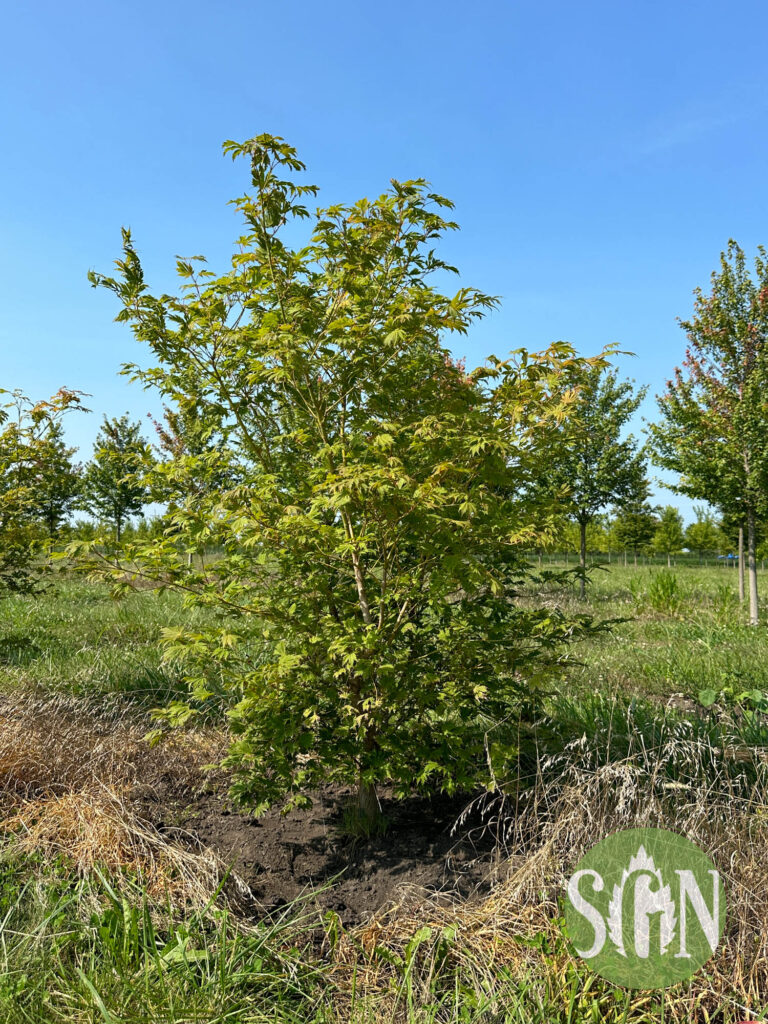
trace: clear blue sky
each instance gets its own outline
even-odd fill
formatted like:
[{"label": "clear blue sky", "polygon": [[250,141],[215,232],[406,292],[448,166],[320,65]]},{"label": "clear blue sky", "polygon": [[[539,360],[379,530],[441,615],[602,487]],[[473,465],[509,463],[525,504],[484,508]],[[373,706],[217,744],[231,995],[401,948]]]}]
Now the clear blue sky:
[{"label": "clear blue sky", "polygon": [[145,414],[155,401],[116,375],[121,362],[143,357],[125,327],[114,324],[115,302],[86,283],[87,269],[108,270],[119,251],[119,227],[130,225],[154,285],[170,289],[174,254],[204,253],[223,269],[239,225],[225,201],[245,189],[245,167],[221,156],[220,142],[266,131],[282,135],[298,147],[325,204],[383,191],[390,177],[424,176],[455,201],[462,229],[444,248],[467,282],[502,297],[503,305],[459,350],[471,363],[520,345],[536,348],[561,338],[590,353],[613,341],[638,354],[625,370],[656,393],[682,356],[684,337],[674,317],[690,313],[692,288],[705,284],[730,236],[749,251],[768,238],[767,199],[768,5],[762,2],[512,2],[247,2],[55,3],[47,1],[4,8],[0,103],[3,154],[0,165],[0,386],[21,387],[37,398],[65,385],[90,392],[94,415],[71,422],[68,435],[87,452],[102,412]]}]

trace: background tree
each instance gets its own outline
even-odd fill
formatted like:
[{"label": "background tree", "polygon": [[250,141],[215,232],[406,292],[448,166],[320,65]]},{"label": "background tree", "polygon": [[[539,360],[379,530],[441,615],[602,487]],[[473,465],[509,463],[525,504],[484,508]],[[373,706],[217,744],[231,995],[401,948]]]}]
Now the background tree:
[{"label": "background tree", "polygon": [[764,249],[760,248],[755,263],[755,279],[750,274],[743,251],[731,240],[727,252],[721,254],[720,270],[712,275],[710,294],[696,290],[693,318],[681,322],[689,341],[685,360],[658,401],[662,419],[651,428],[659,464],[679,474],[678,491],[707,501],[746,524],[749,583],[750,624],[757,624],[759,618],[756,565],[756,524],[768,509],[768,268]]},{"label": "background tree", "polygon": [[117,542],[121,541],[123,527],[132,515],[143,515],[143,509],[148,501],[148,493],[143,477],[151,462],[151,453],[148,445],[142,436],[140,423],[129,421],[128,413],[118,418],[105,417],[95,442],[92,460],[87,466],[83,478],[83,505],[86,510],[113,525]]},{"label": "background tree", "polygon": [[687,547],[698,554],[700,563],[707,554],[716,554],[723,547],[725,540],[713,513],[707,510],[702,506],[694,506],[695,521],[687,526],[685,533],[685,542]]},{"label": "background tree", "polygon": [[614,521],[614,535],[619,545],[625,550],[629,550],[633,553],[634,565],[637,566],[637,556],[648,549],[653,539],[658,523],[656,512],[646,500],[635,504],[629,504],[618,512]]},{"label": "background tree", "polygon": [[565,345],[466,372],[442,343],[446,333],[464,332],[494,301],[473,288],[446,297],[431,285],[430,276],[450,270],[435,254],[436,239],[455,225],[444,216],[451,204],[418,181],[397,183],[377,199],[318,211],[306,246],[292,250],[282,232],[288,222],[310,216],[302,203],[317,190],[294,180],[304,167],[283,140],[262,136],[225,149],[250,160],[252,193],[236,202],[247,223],[228,272],[220,277],[181,260],[182,295],[152,297],[128,232],[117,278],[91,277],[117,295],[138,339],[149,345],[155,365],[129,371],[172,401],[181,394],[239,467],[236,486],[179,498],[173,521],[179,533],[204,542],[207,530],[223,546],[222,556],[201,572],[188,564],[170,537],[127,552],[129,566],[231,614],[232,621],[203,633],[168,632],[169,652],[186,660],[195,701],[206,701],[215,685],[239,699],[230,716],[236,738],[228,762],[236,771],[234,794],[262,808],[284,797],[305,801],[307,791],[330,782],[357,783],[359,814],[368,821],[378,814],[375,784],[388,781],[401,796],[416,787],[455,789],[482,781],[506,743],[504,723],[549,666],[558,662],[587,624],[512,601],[530,571],[524,555],[549,525],[529,499],[575,395],[561,383],[585,366]]},{"label": "background tree", "polygon": [[56,537],[72,511],[76,508],[81,494],[82,467],[72,461],[77,449],[67,446],[63,436],[63,428],[60,422],[53,422],[49,427],[45,436],[40,439],[39,461],[34,487],[35,495],[34,504],[36,512],[44,523],[50,540]]},{"label": "background tree", "polygon": [[[608,550],[609,545],[605,521],[605,517],[598,515],[586,528],[586,552],[603,552]],[[578,557],[581,547],[581,532],[580,525],[566,518],[558,535],[557,551],[575,552]]]},{"label": "background tree", "polygon": [[179,533],[173,518],[181,505],[186,508],[184,535],[186,542],[192,544],[187,553],[188,561],[208,543],[215,539],[210,536],[210,524],[202,514],[195,530],[189,514],[191,498],[215,495],[234,486],[239,478],[237,465],[231,450],[224,442],[223,438],[201,414],[197,404],[176,396],[176,407],[164,406],[162,421],[152,419],[157,438],[155,446],[157,458],[147,479],[153,500],[166,506],[162,524],[172,534]]},{"label": "background tree", "polygon": [[61,418],[68,410],[80,406],[80,394],[62,388],[48,401],[32,402],[20,392],[0,390],[0,397],[5,396],[7,400],[0,408],[0,595],[34,590],[45,568],[45,563],[38,550],[42,535],[40,524],[40,483],[52,474],[50,463],[52,450],[51,437],[57,435],[57,428]]},{"label": "background tree", "polygon": [[678,553],[682,550],[685,540],[683,525],[683,519],[677,508],[670,506],[665,506],[660,512],[652,542],[653,549],[658,553],[666,555],[668,568],[671,564],[671,556]]},{"label": "background tree", "polygon": [[[553,454],[553,468],[549,474],[568,492],[566,506],[579,531],[579,556],[582,569],[586,568],[587,528],[610,505],[619,509],[638,500],[645,475],[645,455],[632,435],[625,435],[626,426],[645,395],[645,389],[635,390],[631,381],[620,381],[615,370],[600,366],[586,368],[578,384],[578,395],[573,416],[569,418],[563,442]],[[580,577],[580,596],[585,594],[585,575]]]}]

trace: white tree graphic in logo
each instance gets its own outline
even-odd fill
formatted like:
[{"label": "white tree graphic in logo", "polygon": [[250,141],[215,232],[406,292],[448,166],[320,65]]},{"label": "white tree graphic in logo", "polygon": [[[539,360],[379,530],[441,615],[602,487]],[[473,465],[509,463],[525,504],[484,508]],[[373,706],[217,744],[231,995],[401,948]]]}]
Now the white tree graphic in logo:
[{"label": "white tree graphic in logo", "polygon": [[[636,956],[644,960],[649,956],[650,936],[650,917],[661,911],[660,926],[660,956],[665,954],[673,938],[676,922],[675,906],[669,886],[664,884],[661,870],[657,868],[652,858],[641,844],[636,854],[630,859],[628,867],[624,870],[619,884],[614,885],[607,921],[609,936],[619,954],[626,957],[623,930],[623,911],[624,889],[631,876],[636,875],[633,892],[634,922],[634,946]],[[658,886],[655,890],[651,890],[652,878],[656,879]]]},{"label": "white tree graphic in logo", "polygon": [[616,831],[599,842],[583,855],[566,883],[565,926],[575,954],[609,982],[630,988],[661,989],[692,976],[715,953],[725,926],[725,892],[719,872],[708,855],[687,838],[663,829],[641,828]]}]

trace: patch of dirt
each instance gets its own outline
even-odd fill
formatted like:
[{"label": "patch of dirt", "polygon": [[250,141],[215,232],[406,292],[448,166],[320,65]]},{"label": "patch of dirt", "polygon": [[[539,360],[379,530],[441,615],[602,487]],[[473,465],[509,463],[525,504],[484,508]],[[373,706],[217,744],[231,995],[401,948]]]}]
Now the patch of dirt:
[{"label": "patch of dirt", "polygon": [[485,893],[510,864],[499,857],[494,837],[483,833],[479,819],[473,816],[453,830],[470,798],[451,799],[439,796],[395,801],[385,791],[380,798],[388,826],[385,835],[353,840],[341,833],[342,811],[351,791],[338,787],[313,794],[314,807],[282,814],[276,808],[259,818],[233,810],[227,800],[218,794],[201,794],[189,802],[142,799],[142,812],[162,831],[172,834],[181,828],[215,851],[250,887],[264,911],[274,911],[302,895],[309,898],[322,910],[335,910],[346,927],[362,923],[399,894],[403,887],[416,887],[435,893],[451,893],[465,898]]}]

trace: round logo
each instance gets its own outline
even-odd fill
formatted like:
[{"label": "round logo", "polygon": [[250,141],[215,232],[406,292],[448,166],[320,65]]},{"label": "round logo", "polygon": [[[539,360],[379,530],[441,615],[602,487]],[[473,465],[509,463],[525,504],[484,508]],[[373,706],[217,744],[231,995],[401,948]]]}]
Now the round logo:
[{"label": "round logo", "polygon": [[566,912],[566,931],[577,955],[606,980],[625,988],[662,989],[691,976],[714,954],[723,932],[726,910],[725,894],[720,875],[710,858],[692,842],[673,832],[652,828],[624,830],[610,835],[590,849],[580,861],[567,883]]}]

